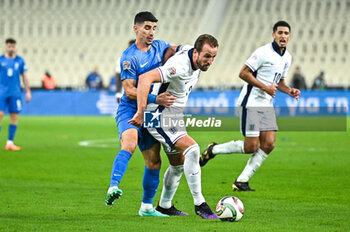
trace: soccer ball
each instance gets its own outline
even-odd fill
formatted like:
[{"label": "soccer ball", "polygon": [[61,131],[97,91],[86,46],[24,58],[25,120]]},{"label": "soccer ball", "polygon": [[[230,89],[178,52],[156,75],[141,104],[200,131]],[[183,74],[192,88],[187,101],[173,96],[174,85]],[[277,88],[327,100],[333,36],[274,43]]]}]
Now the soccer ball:
[{"label": "soccer ball", "polygon": [[238,221],[243,217],[244,211],[244,206],[241,200],[236,197],[232,196],[226,196],[221,199],[218,203],[216,208],[216,212],[221,221],[229,221],[231,222]]}]

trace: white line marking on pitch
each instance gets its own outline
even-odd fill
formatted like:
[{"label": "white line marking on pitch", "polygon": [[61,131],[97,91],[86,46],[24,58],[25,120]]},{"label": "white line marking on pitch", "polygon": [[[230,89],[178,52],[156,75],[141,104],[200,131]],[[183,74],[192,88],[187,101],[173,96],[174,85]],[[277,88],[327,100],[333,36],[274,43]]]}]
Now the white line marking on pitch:
[{"label": "white line marking on pitch", "polygon": [[110,139],[105,139],[87,140],[78,142],[78,144],[79,146],[88,147],[108,148],[116,148],[119,144],[119,140],[118,142],[117,138],[112,138]]}]

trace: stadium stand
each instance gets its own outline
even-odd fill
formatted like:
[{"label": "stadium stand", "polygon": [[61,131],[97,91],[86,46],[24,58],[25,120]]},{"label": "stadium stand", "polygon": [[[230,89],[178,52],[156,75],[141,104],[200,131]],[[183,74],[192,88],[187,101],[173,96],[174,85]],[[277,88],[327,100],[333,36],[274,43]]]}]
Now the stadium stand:
[{"label": "stadium stand", "polygon": [[[148,10],[153,12],[159,20],[157,38],[162,39],[174,44],[193,44],[195,38],[208,26],[208,32],[215,31],[220,44],[219,54],[212,69],[202,75],[199,87],[212,87],[224,89],[241,86],[243,82],[237,76],[244,62],[256,48],[271,41],[272,25],[278,20],[287,20],[292,25],[292,38],[288,47],[293,57],[293,65],[288,75],[290,79],[295,66],[299,65],[305,75],[309,87],[314,78],[321,70],[325,71],[327,83],[332,86],[350,87],[350,76],[342,70],[346,67],[350,67],[349,45],[350,31],[350,0],[292,0],[286,1],[272,0],[158,0],[41,0],[0,0],[0,37],[2,42],[8,37],[14,37],[18,42],[18,54],[22,55],[28,63],[31,82],[33,86],[40,86],[40,82],[45,70],[50,70],[57,80],[57,85],[61,87],[82,88],[87,74],[94,66],[98,66],[106,84],[114,71],[116,60],[122,53],[130,39],[135,37],[132,29],[134,16],[138,11]],[[216,4],[224,4],[223,11],[211,13],[212,1]],[[215,30],[208,23],[208,14],[216,21]]]}]

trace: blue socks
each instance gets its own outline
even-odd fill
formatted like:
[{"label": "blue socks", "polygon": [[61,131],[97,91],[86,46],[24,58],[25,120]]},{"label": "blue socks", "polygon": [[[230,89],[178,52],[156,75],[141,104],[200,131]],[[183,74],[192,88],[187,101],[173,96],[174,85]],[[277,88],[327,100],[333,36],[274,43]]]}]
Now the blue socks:
[{"label": "blue socks", "polygon": [[117,186],[119,186],[119,184],[121,180],[124,175],[128,165],[128,163],[132,155],[130,152],[124,150],[120,150],[114,161],[111,176],[110,187]]},{"label": "blue socks", "polygon": [[[155,195],[160,181],[159,180],[159,176],[160,170],[153,170],[149,169],[145,165],[145,170],[143,178],[143,198],[142,202],[147,204],[151,204],[153,203],[153,199]],[[110,187],[117,186],[119,186],[119,184],[126,171],[128,164],[129,161],[132,155],[130,152],[124,150],[120,150],[114,161],[111,176]]]},{"label": "blue socks", "polygon": [[142,202],[147,204],[151,204],[153,203],[153,199],[155,195],[160,181],[159,180],[159,176],[160,170],[152,170],[147,168],[147,166],[145,166],[145,170],[143,178],[143,190],[144,188],[143,194],[143,198]]},{"label": "blue socks", "polygon": [[17,125],[11,124],[9,125],[8,134],[8,140],[13,141],[16,133],[17,127]]}]

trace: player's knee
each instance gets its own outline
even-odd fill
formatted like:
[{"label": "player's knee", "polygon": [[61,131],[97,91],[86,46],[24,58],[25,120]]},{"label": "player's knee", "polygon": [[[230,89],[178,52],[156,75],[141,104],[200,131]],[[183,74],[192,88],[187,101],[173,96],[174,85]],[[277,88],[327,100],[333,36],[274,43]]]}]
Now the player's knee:
[{"label": "player's knee", "polygon": [[135,151],[137,146],[137,143],[127,142],[129,143],[123,143],[121,147],[121,150],[124,150],[130,152],[132,155]]},{"label": "player's knee", "polygon": [[161,159],[154,160],[154,159],[152,160],[147,160],[146,163],[147,168],[153,170],[159,170],[161,167]]},{"label": "player's knee", "polygon": [[274,149],[275,145],[275,143],[273,142],[266,142],[268,143],[261,144],[261,149],[267,154],[269,154]]},{"label": "player's knee", "polygon": [[259,147],[258,144],[254,143],[250,143],[250,144],[245,143],[244,146],[244,152],[247,153],[253,153],[257,151]]}]

